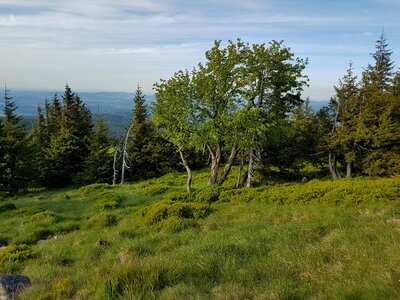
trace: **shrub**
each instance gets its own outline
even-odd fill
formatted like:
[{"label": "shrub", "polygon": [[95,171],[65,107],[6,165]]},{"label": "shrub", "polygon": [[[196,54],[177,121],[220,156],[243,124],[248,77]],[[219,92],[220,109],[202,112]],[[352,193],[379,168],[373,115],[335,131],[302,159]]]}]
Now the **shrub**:
[{"label": "shrub", "polygon": [[88,220],[84,226],[85,229],[100,229],[114,225],[117,221],[117,219],[116,215],[103,212],[99,214],[95,215]]},{"label": "shrub", "polygon": [[153,196],[165,193],[171,187],[165,184],[156,184],[154,185],[153,185],[146,187],[142,189],[143,192],[152,196]]},{"label": "shrub", "polygon": [[34,253],[28,245],[22,244],[20,245],[10,245],[1,250],[0,251],[0,263],[11,262],[21,262],[29,259],[34,257],[35,255]]},{"label": "shrub", "polygon": [[162,200],[150,206],[145,215],[145,219],[147,224],[151,225],[156,224],[161,221],[167,219],[171,217],[176,217],[184,219],[197,219],[206,217],[211,211],[211,209],[209,205],[201,203],[194,203],[174,202],[170,201]]},{"label": "shrub", "polygon": [[119,207],[121,201],[119,197],[114,193],[110,191],[103,191],[92,198],[96,201],[96,204],[99,208],[104,209],[115,209]]},{"label": "shrub", "polygon": [[216,186],[210,186],[198,191],[195,195],[195,201],[197,202],[206,203],[210,203],[218,201],[219,196],[221,191],[220,187]]},{"label": "shrub", "polygon": [[88,185],[82,187],[78,190],[80,194],[85,195],[95,192],[100,192],[111,189],[113,187],[109,184],[105,183],[97,183]]},{"label": "shrub", "polygon": [[16,208],[17,207],[13,204],[11,203],[7,203],[9,204],[0,205],[0,213],[11,210],[15,210]]},{"label": "shrub", "polygon": [[190,194],[186,192],[172,192],[165,194],[162,198],[162,200],[170,201],[174,201],[187,202],[192,201],[193,197],[193,194]]},{"label": "shrub", "polygon": [[1,191],[0,192],[0,201],[2,201],[6,199],[9,195],[7,192]]}]

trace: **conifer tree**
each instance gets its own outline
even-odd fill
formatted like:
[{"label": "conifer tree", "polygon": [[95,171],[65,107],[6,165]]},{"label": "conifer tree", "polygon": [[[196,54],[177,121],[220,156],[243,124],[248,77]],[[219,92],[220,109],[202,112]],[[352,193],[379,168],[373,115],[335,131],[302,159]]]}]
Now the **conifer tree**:
[{"label": "conifer tree", "polygon": [[393,72],[394,64],[391,59],[392,51],[388,49],[388,45],[386,37],[383,33],[380,38],[376,43],[376,52],[372,55],[374,59],[374,65],[369,65],[363,73],[361,88],[361,94],[360,115],[358,120],[357,127],[363,147],[363,171],[369,175],[391,175],[400,173],[400,154],[398,148],[400,137],[399,103],[399,98],[395,96],[394,88],[396,77]]},{"label": "conifer tree", "polygon": [[47,123],[50,138],[49,145],[45,150],[45,160],[47,172],[45,176],[49,185],[63,186],[70,183],[77,174],[83,170],[83,162],[89,153],[88,144],[89,139],[93,125],[90,111],[86,107],[78,95],[73,92],[67,83],[62,99],[62,106],[60,103],[57,96],[54,97],[52,104],[47,106],[46,115],[48,116]]},{"label": "conifer tree", "polygon": [[135,93],[133,115],[131,123],[132,127],[130,133],[127,148],[130,158],[130,177],[133,179],[151,177],[155,175],[154,167],[151,162],[153,153],[151,146],[155,135],[155,131],[154,126],[149,119],[147,108],[145,101],[145,97],[142,92],[140,85],[138,85]]},{"label": "conifer tree", "polygon": [[16,110],[17,108],[13,99],[9,94],[9,91],[5,85],[4,104],[4,121],[2,142],[1,142],[3,150],[2,157],[2,174],[3,186],[8,190],[13,193],[17,192],[20,188],[25,188],[27,182],[28,158],[29,151],[27,148],[26,133],[25,128],[21,123],[21,117],[16,115]]},{"label": "conifer tree", "polygon": [[104,122],[102,116],[98,114],[96,117],[95,128],[93,134],[90,136],[88,148],[90,152],[84,161],[84,167],[82,172],[81,177],[82,182],[86,184],[98,182],[110,182],[112,175],[112,166],[113,152],[112,145],[111,141],[108,136],[108,129]]}]

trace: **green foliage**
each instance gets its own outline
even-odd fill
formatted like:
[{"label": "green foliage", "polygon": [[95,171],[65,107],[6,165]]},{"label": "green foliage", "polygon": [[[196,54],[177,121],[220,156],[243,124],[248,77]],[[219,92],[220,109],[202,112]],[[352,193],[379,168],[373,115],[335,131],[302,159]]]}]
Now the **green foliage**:
[{"label": "green foliage", "polygon": [[10,245],[0,250],[0,264],[10,262],[23,262],[27,260],[35,257],[35,254],[28,245],[20,244],[22,245]]},{"label": "green foliage", "polygon": [[52,283],[51,288],[47,291],[37,296],[36,300],[45,300],[62,299],[71,298],[73,294],[72,283],[70,278],[65,278],[60,281]]},{"label": "green foliage", "polygon": [[206,217],[211,211],[210,205],[199,203],[195,203],[175,202],[164,200],[156,203],[150,206],[144,215],[146,224],[153,225],[163,220],[165,220],[171,217],[175,217],[185,219],[197,219]]},{"label": "green foliage", "polygon": [[103,192],[112,188],[113,187],[109,184],[105,183],[95,183],[93,184],[87,185],[82,187],[78,190],[80,194],[85,195],[90,194],[96,192]]},{"label": "green foliage", "polygon": [[112,175],[112,166],[114,150],[112,147],[112,143],[108,136],[108,129],[105,124],[102,117],[100,115],[96,115],[96,119],[94,132],[90,135],[88,143],[88,147],[89,153],[85,158],[83,163],[84,165],[82,173],[80,175],[80,180],[85,183],[102,182],[110,182]]},{"label": "green foliage", "polygon": [[7,204],[0,205],[0,213],[11,210],[15,210],[16,208],[16,206],[15,205],[11,203],[7,203]]},{"label": "green foliage", "polygon": [[162,200],[171,201],[185,202],[189,202],[192,201],[193,197],[193,195],[186,192],[168,192],[170,193],[165,193],[162,198]]},{"label": "green foliage", "polygon": [[209,186],[195,193],[194,198],[196,202],[207,203],[211,204],[210,203],[218,201],[219,196],[221,191],[221,188],[217,186]]},{"label": "green foliage", "polygon": [[94,196],[93,199],[96,203],[97,207],[108,210],[109,209],[115,209],[119,207],[120,205],[121,200],[119,196],[111,191],[107,190],[104,191],[99,193]]},{"label": "green foliage", "polygon": [[83,228],[86,229],[101,229],[115,225],[117,222],[117,217],[115,214],[105,213],[107,212],[102,212],[92,217],[84,224]]}]

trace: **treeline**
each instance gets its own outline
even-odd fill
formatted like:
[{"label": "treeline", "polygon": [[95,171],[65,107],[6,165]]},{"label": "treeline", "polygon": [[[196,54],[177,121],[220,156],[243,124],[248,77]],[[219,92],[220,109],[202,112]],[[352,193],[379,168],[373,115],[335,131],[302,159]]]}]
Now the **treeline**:
[{"label": "treeline", "polygon": [[[64,93],[61,98],[56,95],[51,101],[45,101],[44,109],[38,107],[37,124],[32,125],[33,129],[29,131],[21,123],[21,117],[16,115],[16,107],[9,90],[5,88],[4,116],[0,121],[0,186],[1,190],[13,193],[24,190],[30,187],[60,187],[72,184],[86,184],[98,182],[112,182],[114,176],[120,176],[121,170],[121,157],[118,156],[117,141],[111,140],[101,115],[92,116],[90,111],[77,94],[73,93],[70,87],[66,85]],[[135,180],[161,175],[179,168],[178,161],[174,158],[174,152],[171,146],[159,133],[149,118],[143,95],[138,87],[134,101],[134,114],[131,122],[134,126],[126,145],[130,160],[126,168],[126,180]]]},{"label": "treeline", "polygon": [[190,71],[182,69],[166,80],[161,80],[154,85],[156,101],[152,106],[150,114],[140,87],[136,91],[132,120],[119,140],[110,140],[107,129],[100,115],[93,117],[79,97],[67,85],[61,99],[57,95],[50,101],[46,101],[44,109],[38,108],[38,124],[29,133],[21,123],[20,117],[15,114],[15,105],[6,87],[5,94],[4,118],[0,125],[0,188],[14,192],[30,186],[62,186],[74,183],[84,184],[98,182],[120,183],[148,178],[185,168],[188,174],[187,190],[191,192],[191,174],[193,168],[210,166],[209,185],[222,184],[229,174],[233,165],[240,167],[236,187],[251,186],[255,172],[262,177],[278,177],[288,179],[300,179],[306,174],[311,177],[331,175],[334,179],[354,175],[387,176],[400,174],[400,72],[395,70],[386,38],[383,33],[376,43],[376,50],[372,55],[374,62],[365,67],[359,79],[351,65],[336,87],[329,106],[314,112],[308,101],[301,98],[301,92],[308,82],[304,72],[308,61],[297,57],[281,42],[250,45],[239,40],[223,47],[218,40],[205,55],[205,61]]}]

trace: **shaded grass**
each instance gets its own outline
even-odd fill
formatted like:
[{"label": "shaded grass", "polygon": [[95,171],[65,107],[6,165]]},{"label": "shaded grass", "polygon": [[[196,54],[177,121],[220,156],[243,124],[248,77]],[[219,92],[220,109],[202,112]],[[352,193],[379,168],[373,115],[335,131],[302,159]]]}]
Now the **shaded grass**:
[{"label": "shaded grass", "polygon": [[[197,195],[187,199],[178,195],[184,190],[185,176],[178,174],[170,174],[159,179],[108,189],[121,199],[120,207],[106,213],[96,206],[95,196],[97,189],[84,193],[71,190],[41,192],[5,202],[15,204],[17,208],[37,206],[43,209],[35,214],[12,214],[16,210],[0,213],[0,239],[6,237],[6,243],[29,241],[35,256],[16,264],[0,265],[0,272],[12,271],[29,276],[34,284],[21,293],[20,299],[166,299],[400,299],[400,230],[399,179],[361,179],[332,181],[312,181],[306,184],[289,184],[230,191],[226,186],[216,194],[214,189],[205,189],[201,180],[208,175],[203,172],[195,174]],[[169,193],[176,193],[168,198],[169,205],[183,204],[210,206],[212,213],[202,218],[187,218],[174,211],[153,225],[146,221],[146,212],[161,205],[160,199],[167,197]],[[30,238],[30,233],[47,231],[57,236],[35,246],[37,238]],[[154,193],[166,187],[167,194]]]}]

